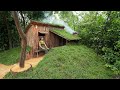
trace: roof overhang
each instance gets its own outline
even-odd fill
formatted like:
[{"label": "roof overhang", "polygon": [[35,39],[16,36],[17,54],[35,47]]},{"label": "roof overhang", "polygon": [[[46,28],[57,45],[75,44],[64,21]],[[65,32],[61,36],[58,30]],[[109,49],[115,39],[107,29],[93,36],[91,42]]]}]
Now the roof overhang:
[{"label": "roof overhang", "polygon": [[44,26],[48,27],[52,27],[62,29],[64,29],[64,26],[61,26],[52,24],[44,23],[32,20],[31,20],[29,24],[27,26],[25,30],[25,33],[27,33],[28,29],[33,25]]}]

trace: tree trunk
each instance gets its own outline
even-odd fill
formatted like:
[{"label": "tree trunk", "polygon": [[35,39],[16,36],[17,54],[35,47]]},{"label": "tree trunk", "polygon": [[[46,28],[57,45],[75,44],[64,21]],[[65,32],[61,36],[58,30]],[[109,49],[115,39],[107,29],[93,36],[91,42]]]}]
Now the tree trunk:
[{"label": "tree trunk", "polygon": [[16,11],[12,11],[12,14],[17,28],[19,35],[21,39],[21,52],[19,66],[22,68],[24,68],[24,64],[26,56],[26,53],[27,41],[25,33],[22,31],[18,17],[17,12]]},{"label": "tree trunk", "polygon": [[21,45],[22,49],[21,50],[20,63],[19,62],[20,67],[24,67],[24,62],[26,58],[26,51],[27,41],[24,39],[21,40]]}]

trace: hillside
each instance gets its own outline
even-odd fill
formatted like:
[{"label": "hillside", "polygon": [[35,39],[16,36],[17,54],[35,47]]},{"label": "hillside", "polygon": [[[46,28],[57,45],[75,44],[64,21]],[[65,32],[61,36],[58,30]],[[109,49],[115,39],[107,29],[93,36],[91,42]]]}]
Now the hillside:
[{"label": "hillside", "polygon": [[[15,47],[17,48],[12,48],[12,49],[1,52],[0,53],[0,63],[2,64],[9,65],[17,63],[19,60],[20,53],[21,51],[21,47]],[[29,52],[30,51],[30,47],[28,46],[27,45],[26,52]]]},{"label": "hillside", "polygon": [[34,79],[77,79],[102,79],[111,78],[112,76],[112,72],[105,68],[104,64],[105,64],[100,56],[97,56],[95,52],[91,49],[87,48],[86,46],[80,45],[66,45],[68,46],[57,47],[51,50],[40,63],[39,63],[37,67],[27,72],[16,74],[18,75],[14,76],[10,73],[5,76],[6,79],[12,78],[15,79],[27,79],[25,78]]}]

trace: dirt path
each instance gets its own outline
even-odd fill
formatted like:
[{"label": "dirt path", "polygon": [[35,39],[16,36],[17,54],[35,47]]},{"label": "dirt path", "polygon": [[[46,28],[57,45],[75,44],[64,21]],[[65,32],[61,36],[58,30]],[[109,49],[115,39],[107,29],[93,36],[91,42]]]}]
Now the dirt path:
[{"label": "dirt path", "polygon": [[[10,70],[14,65],[18,64],[17,62],[16,64],[7,66],[8,65],[0,64],[0,79],[4,79],[3,78],[8,72],[10,72]],[[33,58],[25,61],[25,63],[28,63],[32,65],[32,67],[34,67],[44,58],[44,54],[43,56],[41,56],[37,58]]]},{"label": "dirt path", "polygon": [[0,79],[1,79],[10,71],[10,67],[11,69],[13,65],[7,66],[3,64],[0,64]]}]

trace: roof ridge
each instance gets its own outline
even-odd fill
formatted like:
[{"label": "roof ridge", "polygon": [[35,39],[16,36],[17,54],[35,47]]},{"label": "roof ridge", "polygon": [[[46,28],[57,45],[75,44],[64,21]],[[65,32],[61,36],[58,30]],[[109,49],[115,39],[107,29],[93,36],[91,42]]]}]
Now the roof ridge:
[{"label": "roof ridge", "polygon": [[26,26],[25,31],[26,34],[28,30],[32,24],[35,25],[40,25],[48,27],[46,26],[50,27],[48,26],[57,28],[61,29],[59,28],[64,29],[66,27],[58,25],[56,25],[47,23],[39,22],[41,21],[30,20],[30,23]]},{"label": "roof ridge", "polygon": [[30,20],[30,23],[34,22],[47,25],[56,26],[57,26],[65,28],[63,25],[55,24],[47,23],[34,20]]}]

